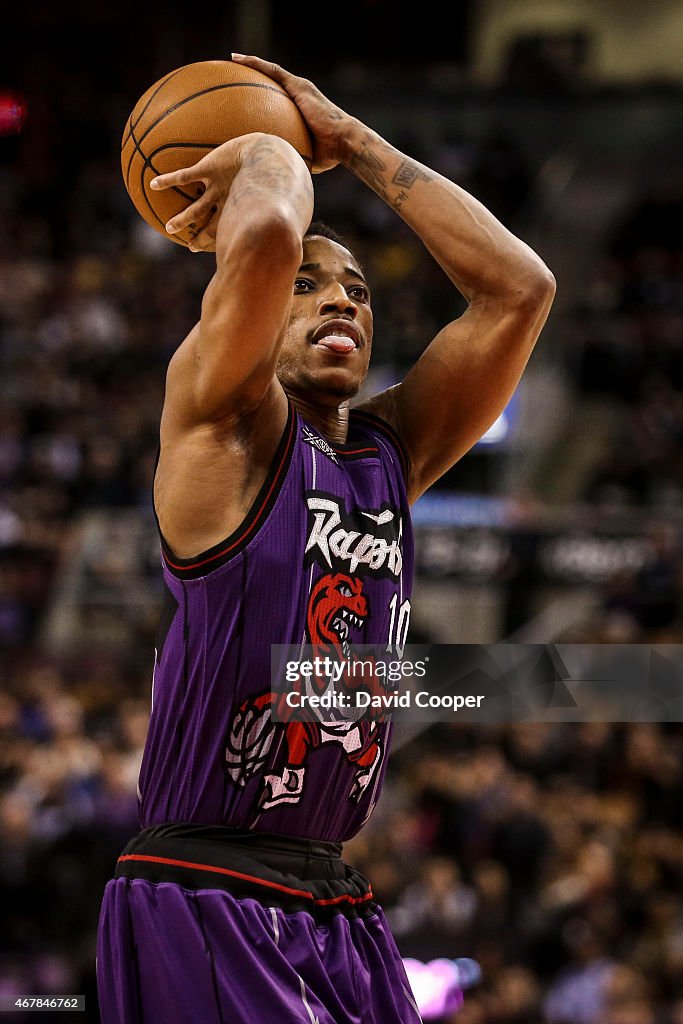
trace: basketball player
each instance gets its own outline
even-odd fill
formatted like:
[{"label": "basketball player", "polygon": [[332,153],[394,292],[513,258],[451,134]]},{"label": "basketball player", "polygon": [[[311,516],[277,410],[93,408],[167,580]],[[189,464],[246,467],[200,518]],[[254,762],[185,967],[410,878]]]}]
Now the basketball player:
[{"label": "basketball player", "polygon": [[419,1018],[402,962],[368,882],[340,858],[341,844],[362,828],[377,800],[386,766],[389,727],[384,722],[275,722],[270,644],[297,644],[345,655],[353,643],[392,645],[407,628],[413,560],[409,505],[465,453],[495,420],[513,393],[550,308],[555,281],[540,259],[464,190],[403,154],[325,98],[312,84],[256,57],[235,57],[280,82],[299,107],[315,140],[314,171],[344,165],[404,219],[469,303],[465,314],[439,331],[401,384],[351,408],[368,370],[373,328],[369,286],[353,253],[330,231],[314,223],[311,175],[293,147],[278,138],[254,133],[226,143],[190,168],[159,177],[156,188],[205,185],[202,195],[168,225],[170,232],[193,224],[195,248],[216,251],[216,271],[203,298],[200,321],[169,362],[154,494],[160,530],[166,595],[156,653],[149,732],[140,777],[141,832],[126,848],[103,898],[98,943],[98,979],[103,1024],[296,1024],[415,1024]]}]

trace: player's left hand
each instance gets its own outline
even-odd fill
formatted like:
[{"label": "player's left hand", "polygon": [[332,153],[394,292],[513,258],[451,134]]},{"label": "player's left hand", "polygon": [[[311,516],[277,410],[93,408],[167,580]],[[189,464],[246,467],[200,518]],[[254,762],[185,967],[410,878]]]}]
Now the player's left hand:
[{"label": "player's left hand", "polygon": [[253,133],[229,140],[213,149],[195,164],[156,176],[150,183],[151,188],[158,190],[196,185],[202,186],[199,196],[166,224],[167,233],[173,235],[186,231],[190,232],[192,239],[188,246],[191,252],[215,252],[217,227],[220,214],[226,202],[234,179],[246,154],[262,140],[270,138],[262,133]]},{"label": "player's left hand", "polygon": [[232,60],[261,72],[280,84],[296,104],[305,120],[314,140],[314,148],[312,173],[320,173],[335,166],[344,160],[346,131],[356,120],[325,97],[321,91],[310,81],[292,74],[276,64],[251,55],[232,54]]}]

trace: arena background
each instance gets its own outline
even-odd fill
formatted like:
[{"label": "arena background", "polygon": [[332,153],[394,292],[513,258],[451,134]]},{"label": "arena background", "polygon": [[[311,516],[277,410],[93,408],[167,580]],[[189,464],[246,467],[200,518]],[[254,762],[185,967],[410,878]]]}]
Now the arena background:
[{"label": "arena background", "polygon": [[[172,67],[241,50],[267,56],[316,81],[329,96],[409,153],[465,185],[542,255],[559,280],[555,306],[518,392],[496,428],[415,507],[419,564],[410,639],[443,642],[681,643],[683,636],[681,523],[683,482],[683,8],[671,0],[476,0],[448,5],[359,0],[351,7],[246,0],[195,13],[177,2],[83,6],[69,1],[15,6],[3,14],[0,114],[22,95],[28,111],[22,131],[0,137],[0,908],[0,994],[86,992],[89,1020],[97,1021],[93,946],[100,898],[119,850],[136,830],[135,786],[147,720],[161,574],[149,496],[166,362],[195,319],[212,260],[183,252],[143,225],[122,186],[117,148],[128,111],[146,87]],[[469,991],[457,1024],[683,1024],[683,729],[675,722],[465,725],[444,721],[396,749],[376,817],[344,852],[370,876],[406,957],[473,957],[482,965],[483,981]],[[394,214],[348,174],[337,169],[316,179],[317,214],[349,236],[367,266],[376,301],[376,348],[370,390],[398,380],[436,329],[463,306],[444,276]]]}]

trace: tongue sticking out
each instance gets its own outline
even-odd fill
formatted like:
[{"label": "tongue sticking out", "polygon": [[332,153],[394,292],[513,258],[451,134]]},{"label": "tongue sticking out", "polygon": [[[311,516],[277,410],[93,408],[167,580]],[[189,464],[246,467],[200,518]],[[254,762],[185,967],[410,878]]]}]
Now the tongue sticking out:
[{"label": "tongue sticking out", "polygon": [[337,354],[345,354],[355,350],[356,345],[352,338],[342,335],[329,335],[318,340],[317,344],[324,347]]}]

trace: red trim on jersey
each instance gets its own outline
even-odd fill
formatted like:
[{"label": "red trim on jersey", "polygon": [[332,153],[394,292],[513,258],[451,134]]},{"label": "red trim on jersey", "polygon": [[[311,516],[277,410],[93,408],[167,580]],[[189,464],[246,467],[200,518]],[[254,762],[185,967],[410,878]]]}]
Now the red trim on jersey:
[{"label": "red trim on jersey", "polygon": [[378,450],[375,446],[366,448],[346,450],[348,449],[334,449],[336,454],[340,454],[341,456],[358,454],[370,452],[378,454]]},{"label": "red trim on jersey", "polygon": [[326,899],[316,899],[310,891],[294,889],[283,885],[229,869],[211,865],[149,855],[133,854],[120,856],[117,861],[140,861],[158,863],[198,870],[202,870],[226,875],[281,891],[296,896],[304,897],[311,900],[317,905],[329,905],[344,901],[354,904],[361,903],[373,898],[372,889],[362,897],[353,897],[343,894],[337,897]]},{"label": "red trim on jersey", "polygon": [[350,415],[359,420],[365,420],[369,425],[378,429],[391,441],[398,452],[404,473],[404,477],[407,481],[409,475],[410,459],[405,444],[395,428],[382,418],[374,414],[361,409],[352,409]]}]

